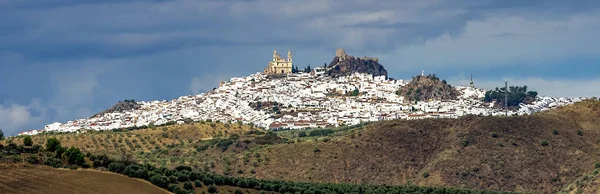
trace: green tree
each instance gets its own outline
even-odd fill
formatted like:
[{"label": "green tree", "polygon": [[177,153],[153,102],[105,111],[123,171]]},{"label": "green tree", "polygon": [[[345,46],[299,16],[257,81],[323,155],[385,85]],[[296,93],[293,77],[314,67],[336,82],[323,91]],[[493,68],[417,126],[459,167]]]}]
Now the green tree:
[{"label": "green tree", "polygon": [[188,181],[184,183],[184,189],[189,190],[190,190],[190,191],[194,189],[192,183]]},{"label": "green tree", "polygon": [[5,136],[4,138],[4,134],[1,128],[0,129],[0,140],[4,140]]},{"label": "green tree", "polygon": [[217,193],[217,187],[213,184],[212,184],[208,186],[208,192],[211,193]]},{"label": "green tree", "polygon": [[46,146],[46,150],[51,151],[49,152],[53,152],[55,151],[62,146],[61,145],[61,144],[59,140],[53,137],[54,138],[49,138],[47,141]]},{"label": "green tree", "polygon": [[158,174],[154,175],[149,179],[151,183],[162,188],[167,188],[169,184],[168,178],[166,176]]},{"label": "green tree", "polygon": [[67,156],[69,164],[83,165],[85,161],[84,160],[84,156],[81,152],[80,149],[74,147],[70,147],[65,153],[66,157]]},{"label": "green tree", "polygon": [[25,136],[23,141],[25,146],[32,146],[33,144],[33,142],[31,136]]}]

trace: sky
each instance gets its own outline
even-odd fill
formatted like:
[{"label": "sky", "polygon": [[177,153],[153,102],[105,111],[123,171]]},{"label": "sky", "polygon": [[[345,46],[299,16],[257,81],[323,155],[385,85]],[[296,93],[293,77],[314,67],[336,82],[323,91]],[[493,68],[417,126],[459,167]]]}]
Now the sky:
[{"label": "sky", "polygon": [[56,0],[0,0],[0,128],[9,136],[28,129],[41,129],[46,124],[84,118],[108,108],[119,100],[132,99],[139,101],[174,99],[180,96],[202,93],[233,77],[247,75],[261,71],[271,59],[274,48],[284,55],[288,49],[293,52],[295,66],[322,65],[331,61],[337,48],[344,48],[349,55],[379,57],[379,61],[388,71],[390,77],[407,80],[424,70],[426,74],[433,73],[454,85],[467,85],[472,73],[477,87],[491,89],[502,85],[505,78],[512,85],[524,85],[547,96],[584,97],[600,96],[600,2],[593,0],[505,0],[499,1],[481,0],[266,0]]}]

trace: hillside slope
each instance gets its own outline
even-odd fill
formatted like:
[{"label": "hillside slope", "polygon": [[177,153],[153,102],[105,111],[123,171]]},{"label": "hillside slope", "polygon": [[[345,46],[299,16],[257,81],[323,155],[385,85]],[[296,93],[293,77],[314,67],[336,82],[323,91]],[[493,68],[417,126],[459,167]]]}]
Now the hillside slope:
[{"label": "hillside slope", "polygon": [[[570,185],[575,185],[586,193],[598,191],[598,180],[592,176],[590,181],[578,181],[595,171],[595,163],[600,161],[600,101],[585,101],[579,103],[528,116],[503,117],[484,117],[470,116],[457,119],[399,120],[377,122],[358,127],[344,127],[318,133],[314,130],[304,131],[286,131],[266,134],[243,125],[215,123],[199,123],[192,125],[179,125],[126,132],[114,132],[34,136],[34,143],[41,143],[50,137],[57,137],[67,146],[76,146],[97,154],[105,153],[118,157],[118,149],[130,153],[140,162],[165,166],[188,165],[206,171],[233,176],[253,177],[261,179],[339,183],[343,182],[358,183],[455,187],[472,189],[552,193],[565,189]],[[22,139],[14,139],[19,144]]]},{"label": "hillside slope", "polygon": [[[334,182],[405,184],[409,183],[433,186],[450,186],[477,189],[487,189],[511,191],[526,191],[549,192],[557,191],[578,178],[593,171],[595,162],[600,161],[600,150],[598,145],[600,128],[600,103],[596,102],[585,102],[532,116],[503,118],[495,117],[468,117],[452,120],[386,121],[369,125],[347,136],[332,139],[326,142],[307,142],[276,145],[265,149],[262,154],[271,158],[270,163],[257,169],[257,177],[264,178]],[[319,151],[315,152],[315,146]]]}]

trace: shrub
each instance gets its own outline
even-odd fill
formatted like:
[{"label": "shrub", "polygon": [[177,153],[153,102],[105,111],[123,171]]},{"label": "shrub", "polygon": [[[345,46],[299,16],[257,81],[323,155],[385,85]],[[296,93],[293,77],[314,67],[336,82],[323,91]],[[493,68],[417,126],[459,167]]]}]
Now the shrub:
[{"label": "shrub", "polygon": [[68,149],[65,153],[68,159],[68,162],[71,164],[82,165],[85,161],[84,162],[84,157],[80,150],[77,148],[72,147]]},{"label": "shrub", "polygon": [[59,140],[53,137],[54,138],[49,138],[47,141],[46,146],[46,150],[51,151],[49,152],[53,152],[55,151],[62,146],[61,145],[61,144]]},{"label": "shrub", "polygon": [[213,184],[212,184],[208,186],[208,192],[211,193],[217,193],[217,187]]},{"label": "shrub", "polygon": [[44,161],[44,165],[50,166],[56,168],[58,168],[62,166],[62,161],[60,159],[54,158],[46,158]]},{"label": "shrub", "polygon": [[169,185],[169,181],[167,177],[163,175],[162,175],[157,174],[150,177],[150,182],[153,184],[162,188],[167,188]]},{"label": "shrub", "polygon": [[169,191],[174,192],[179,189],[179,186],[176,184],[170,184],[168,187],[168,189]]},{"label": "shrub", "polygon": [[320,152],[321,150],[317,147],[316,146],[313,148],[313,152],[316,153]]},{"label": "shrub", "polygon": [[492,132],[491,135],[491,137],[496,138],[498,137],[498,134],[496,132]]},{"label": "shrub", "polygon": [[430,174],[427,172],[425,172],[422,174],[423,178],[428,178]]},{"label": "shrub", "polygon": [[306,137],[306,132],[304,131],[300,131],[302,132],[299,132],[298,136],[301,137]]},{"label": "shrub", "polygon": [[125,165],[123,163],[119,162],[113,162],[108,165],[108,170],[112,172],[118,173],[122,173],[124,171],[125,167]]},{"label": "shrub", "polygon": [[25,136],[23,140],[24,144],[24,146],[32,146],[33,144],[31,136],[27,136],[29,135]]},{"label": "shrub", "polygon": [[189,179],[189,175],[188,175],[184,173],[179,173],[178,177],[177,175],[177,180],[180,182],[188,181]]},{"label": "shrub", "polygon": [[194,186],[197,187],[202,187],[202,182],[200,180],[196,180],[195,182],[194,180]]},{"label": "shrub", "polygon": [[583,131],[581,130],[577,130],[577,135],[582,136],[583,136]]},{"label": "shrub", "polygon": [[184,189],[189,190],[193,190],[194,189],[192,183],[188,181],[189,182],[185,182],[184,185]]},{"label": "shrub", "polygon": [[463,140],[462,142],[461,140],[461,147],[463,147],[463,148],[469,145],[469,142],[467,140]]},{"label": "shrub", "polygon": [[542,140],[540,144],[542,146],[548,146],[549,144],[547,140]]},{"label": "shrub", "polygon": [[334,133],[335,132],[331,129],[316,129],[318,130],[314,130],[309,132],[309,136],[326,136]]},{"label": "shrub", "polygon": [[172,175],[171,176],[170,175],[168,179],[170,183],[176,183],[177,181],[177,177]]},{"label": "shrub", "polygon": [[596,169],[600,169],[600,162],[597,162],[594,164],[595,168]]},{"label": "shrub", "polygon": [[558,130],[554,129],[552,132],[553,135],[558,135],[559,134]]},{"label": "shrub", "polygon": [[234,194],[243,194],[243,193],[240,189],[236,189],[234,192]]}]

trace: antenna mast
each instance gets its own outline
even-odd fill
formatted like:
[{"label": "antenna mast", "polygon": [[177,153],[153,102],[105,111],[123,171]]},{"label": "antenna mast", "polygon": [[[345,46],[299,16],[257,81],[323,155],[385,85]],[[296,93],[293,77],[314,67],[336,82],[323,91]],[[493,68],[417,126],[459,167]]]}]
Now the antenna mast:
[{"label": "antenna mast", "polygon": [[508,84],[508,79],[506,79],[505,82],[505,116],[508,117],[508,86],[507,82]]}]

